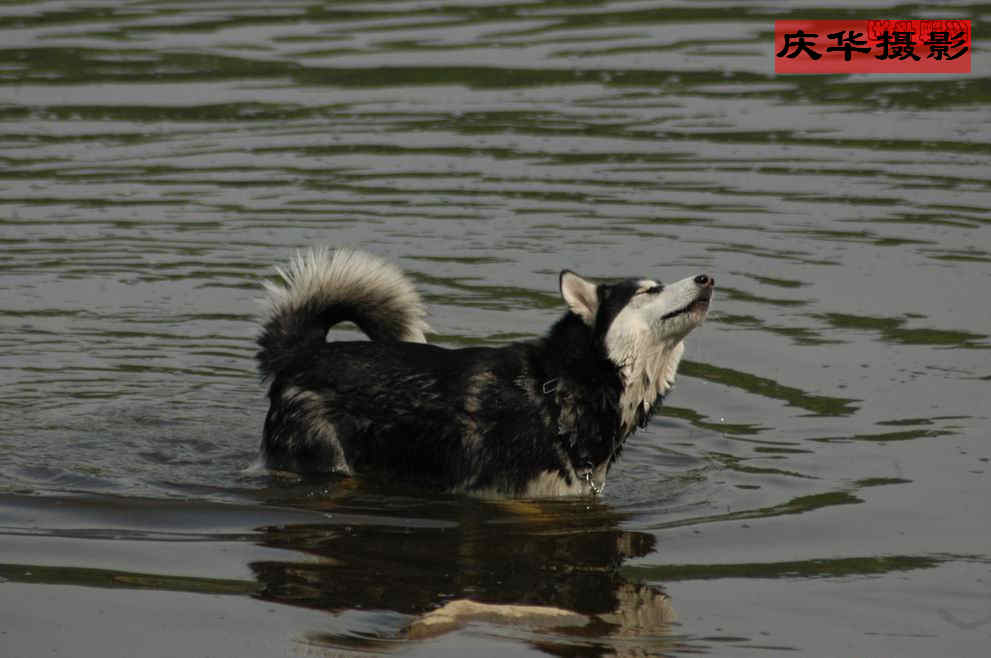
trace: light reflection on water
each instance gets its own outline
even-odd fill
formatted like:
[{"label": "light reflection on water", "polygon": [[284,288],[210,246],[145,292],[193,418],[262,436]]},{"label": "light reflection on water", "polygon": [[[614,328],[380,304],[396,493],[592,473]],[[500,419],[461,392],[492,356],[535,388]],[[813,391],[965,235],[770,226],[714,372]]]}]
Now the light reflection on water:
[{"label": "light reflection on water", "polygon": [[[363,651],[382,648],[353,638],[383,637],[414,653],[444,644],[403,644],[401,631],[414,616],[461,596],[494,602],[552,605],[600,617],[580,635],[540,630],[456,631],[458,648],[534,647],[543,652],[710,651],[772,645],[824,652],[830,636],[809,628],[800,601],[827,589],[840,606],[857,606],[867,577],[902,583],[881,605],[862,610],[849,644],[887,632],[889,653],[921,653],[882,607],[939,639],[956,632],[979,593],[967,565],[986,562],[987,529],[961,512],[986,499],[987,318],[976,292],[988,288],[991,151],[986,120],[987,78],[768,77],[768,25],[780,7],[662,3],[289,5],[153,3],[70,6],[28,2],[0,9],[0,238],[2,242],[0,490],[6,493],[0,525],[16,547],[0,552],[1,576],[12,583],[220,593],[331,611],[335,631],[298,627],[306,642]],[[711,318],[693,337],[666,413],[630,442],[600,501],[501,505],[338,482],[284,483],[250,472],[265,406],[252,361],[260,282],[297,247],[320,243],[361,246],[403,265],[429,300],[435,343],[495,344],[540,335],[560,312],[555,274],[565,266],[591,276],[647,275],[669,281],[705,269],[721,281]],[[208,580],[212,551],[166,570],[159,561],[190,536],[209,545],[237,512],[230,538],[241,570]],[[666,590],[681,626],[634,629],[603,620],[623,601],[644,602]],[[727,614],[704,587],[714,580],[742,600],[776,578],[786,583],[761,604]],[[188,535],[149,522],[175,503],[170,513],[199,525]],[[149,548],[81,550],[137,537]],[[952,595],[918,605],[943,576]],[[954,3],[954,11],[982,26],[978,5]],[[99,557],[126,551],[125,567]]]}]

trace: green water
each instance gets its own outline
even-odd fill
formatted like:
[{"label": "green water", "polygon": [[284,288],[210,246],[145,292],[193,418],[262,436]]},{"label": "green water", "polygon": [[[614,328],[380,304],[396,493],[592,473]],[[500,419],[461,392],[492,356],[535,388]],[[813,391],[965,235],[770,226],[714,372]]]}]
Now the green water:
[{"label": "green water", "polygon": [[[7,2],[0,9],[0,614],[5,655],[345,655],[387,652],[408,655],[983,655],[991,635],[988,406],[991,260],[991,139],[987,4],[877,5],[830,9],[811,3],[684,2],[177,2]],[[565,267],[596,278],[643,275],[669,282],[705,270],[719,281],[709,321],[690,337],[679,380],[661,415],[631,440],[599,500],[495,502],[443,496],[367,483],[285,481],[251,471],[267,404],[252,361],[261,282],[297,248],[314,244],[358,245],[403,266],[429,302],[433,343],[494,344],[541,335],[561,311],[556,274]],[[976,36],[971,76],[773,76],[771,59],[774,18],[880,18],[893,16],[970,18]],[[458,599],[563,608],[588,620],[580,627],[474,622],[430,638],[410,638],[409,628],[425,613]]]}]

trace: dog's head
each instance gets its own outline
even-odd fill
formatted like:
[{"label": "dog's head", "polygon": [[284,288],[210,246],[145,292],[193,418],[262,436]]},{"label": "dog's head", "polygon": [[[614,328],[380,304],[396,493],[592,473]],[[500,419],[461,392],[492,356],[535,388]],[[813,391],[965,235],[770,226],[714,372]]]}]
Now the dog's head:
[{"label": "dog's head", "polygon": [[712,297],[715,278],[704,273],[666,285],[650,279],[633,278],[610,284],[595,284],[566,269],[561,273],[559,282],[561,294],[571,311],[581,319],[601,346],[605,355],[620,369],[625,387],[623,398],[624,417],[631,413],[635,419],[638,408],[649,409],[671,386],[684,349],[683,338],[705,319]]}]

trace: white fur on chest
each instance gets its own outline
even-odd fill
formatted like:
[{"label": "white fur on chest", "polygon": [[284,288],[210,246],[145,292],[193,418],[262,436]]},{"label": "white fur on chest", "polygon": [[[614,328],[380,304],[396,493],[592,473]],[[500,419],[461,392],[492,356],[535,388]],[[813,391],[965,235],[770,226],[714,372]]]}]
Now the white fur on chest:
[{"label": "white fur on chest", "polygon": [[624,432],[632,430],[635,425],[638,410],[648,411],[673,385],[679,363],[684,351],[684,345],[681,339],[657,341],[655,335],[637,314],[637,309],[624,309],[617,318],[606,337],[607,355],[619,367],[624,386],[620,399],[621,422]]}]

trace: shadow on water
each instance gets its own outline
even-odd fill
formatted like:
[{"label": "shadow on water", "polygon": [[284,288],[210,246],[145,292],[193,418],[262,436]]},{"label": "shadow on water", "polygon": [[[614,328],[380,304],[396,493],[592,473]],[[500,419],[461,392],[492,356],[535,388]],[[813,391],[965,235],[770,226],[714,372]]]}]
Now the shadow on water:
[{"label": "shadow on water", "polygon": [[[613,638],[637,637],[642,643],[669,642],[674,612],[662,588],[629,579],[620,570],[625,561],[654,552],[654,535],[620,529],[625,515],[598,501],[491,501],[455,496],[419,496],[345,481],[286,485],[276,482],[261,495],[269,497],[265,505],[88,496],[52,498],[0,495],[0,533],[16,561],[0,564],[0,582],[215,596],[236,596],[331,613],[296,640],[316,646],[376,651],[410,640],[425,640],[460,630],[470,622],[490,622],[487,628],[554,653],[570,653],[576,645],[606,647]],[[47,538],[75,545],[73,566],[40,563],[49,559],[30,547]],[[131,545],[142,556],[125,566],[118,562]],[[254,578],[223,577],[216,566],[231,574],[249,572]],[[118,555],[115,567],[108,569],[107,554]],[[150,555],[173,557],[146,562]],[[45,522],[39,527],[38,515],[45,512]]]},{"label": "shadow on water", "polygon": [[[256,560],[249,565],[259,585],[254,595],[262,600],[330,612],[340,629],[308,633],[306,641],[317,645],[375,651],[409,640],[423,640],[459,630],[474,622],[487,623],[484,633],[510,636],[552,654],[573,655],[578,646],[587,655],[625,655],[624,643],[634,639],[638,651],[692,650],[699,639],[684,635],[678,623],[677,604],[664,589],[667,583],[708,580],[872,577],[885,574],[931,569],[960,556],[936,555],[874,555],[802,560],[706,564],[672,564],[659,554],[658,531],[680,527],[808,513],[821,508],[863,503],[851,492],[837,491],[796,498],[779,505],[727,514],[666,521],[646,532],[624,529],[631,514],[600,500],[481,500],[459,496],[414,497],[407,491],[345,481],[327,485],[295,485],[275,494],[277,504],[323,513],[325,522],[268,525],[257,529],[261,546],[297,553],[293,560]],[[858,482],[855,489],[898,482],[887,480]],[[649,561],[634,560],[653,555]]]},{"label": "shadow on water", "polygon": [[[262,503],[229,503],[92,496],[50,498],[7,495],[0,497],[0,534],[17,560],[0,565],[0,582],[241,597],[329,614],[324,620],[293,631],[297,641],[312,647],[377,652],[466,632],[513,640],[554,655],[638,655],[700,649],[709,640],[685,634],[677,622],[678,603],[665,592],[666,583],[734,579],[840,578],[932,569],[961,555],[875,555],[784,561],[729,563],[671,563],[659,554],[658,533],[679,527],[807,513],[820,508],[864,502],[852,493],[834,492],[797,498],[782,505],[730,514],[677,520],[669,517],[647,532],[625,529],[632,515],[601,500],[488,500],[413,492],[385,485],[352,481],[288,482],[263,478],[269,485],[248,496]],[[31,548],[46,538],[73,545],[73,566],[43,563],[52,557]],[[118,556],[137,550],[137,561],[108,568],[106,554]],[[859,488],[896,483],[886,480],[857,483]]]},{"label": "shadow on water", "polygon": [[[304,559],[253,562],[250,566],[259,583],[258,598],[280,603],[323,610],[337,614],[359,611],[399,613],[405,621],[369,634],[355,634],[350,623],[343,634],[321,633],[308,637],[313,643],[368,648],[399,639],[429,637],[455,630],[470,621],[486,621],[586,638],[620,636],[665,637],[675,614],[667,595],[658,587],[627,579],[619,569],[626,560],[654,552],[654,535],[621,529],[623,514],[595,500],[547,501],[490,501],[459,497],[425,499],[357,493],[293,501],[328,515],[327,523],[278,525],[261,528],[259,542],[267,547],[301,552]],[[475,604],[469,611],[458,607],[467,600]],[[547,634],[529,639],[543,645]]]}]

